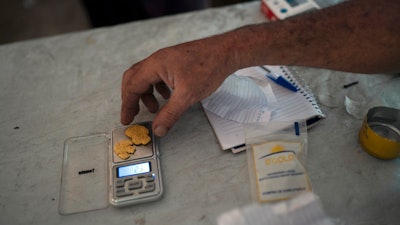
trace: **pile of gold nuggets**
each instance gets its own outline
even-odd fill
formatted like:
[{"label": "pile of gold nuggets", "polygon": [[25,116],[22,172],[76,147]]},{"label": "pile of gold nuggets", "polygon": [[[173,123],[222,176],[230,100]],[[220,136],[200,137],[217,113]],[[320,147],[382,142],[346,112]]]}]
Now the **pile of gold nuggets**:
[{"label": "pile of gold nuggets", "polygon": [[135,124],[129,127],[125,130],[125,135],[131,139],[124,139],[115,144],[113,149],[115,154],[120,158],[124,160],[128,159],[130,156],[134,154],[136,150],[136,146],[149,144],[148,143],[152,140],[149,134],[149,130],[144,126]]}]

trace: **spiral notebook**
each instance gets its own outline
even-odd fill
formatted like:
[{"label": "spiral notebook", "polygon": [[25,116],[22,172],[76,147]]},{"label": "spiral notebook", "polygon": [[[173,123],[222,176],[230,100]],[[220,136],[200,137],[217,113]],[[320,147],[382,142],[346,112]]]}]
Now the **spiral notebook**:
[{"label": "spiral notebook", "polygon": [[[269,87],[271,88],[279,106],[271,112],[270,119],[269,121],[283,121],[306,120],[308,128],[314,125],[327,116],[322,112],[310,90],[300,83],[287,67],[281,66],[270,66],[266,65],[265,67],[271,71],[284,77],[295,86],[299,90],[296,92],[291,91],[265,78],[265,72],[258,67],[253,67],[245,68],[235,72],[235,75],[261,79],[265,79],[265,81],[269,83]],[[224,150],[230,150],[235,153],[245,150],[245,137],[243,128],[245,124],[221,117],[205,108],[206,115],[213,129],[221,147]]]}]

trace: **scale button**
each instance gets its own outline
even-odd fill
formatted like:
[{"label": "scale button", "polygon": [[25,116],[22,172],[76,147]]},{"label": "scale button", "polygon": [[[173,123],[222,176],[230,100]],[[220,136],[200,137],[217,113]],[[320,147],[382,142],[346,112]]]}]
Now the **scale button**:
[{"label": "scale button", "polygon": [[148,183],[140,192],[139,190],[139,194],[150,192],[155,190],[155,183]]},{"label": "scale button", "polygon": [[138,179],[141,179],[151,177],[153,176],[153,173],[145,173],[147,174],[142,174],[137,176]]},{"label": "scale button", "polygon": [[116,191],[116,196],[118,197],[122,197],[134,194],[132,193],[126,192],[124,187],[119,187],[121,188],[117,188]]},{"label": "scale button", "polygon": [[125,180],[116,180],[115,182],[115,186],[118,187],[123,187],[124,185]]},{"label": "scale button", "polygon": [[154,180],[154,176],[148,176],[147,178],[146,176],[146,181],[149,182],[153,182]]},{"label": "scale button", "polygon": [[142,188],[142,184],[143,185],[141,180],[134,180],[136,181],[132,181],[128,182],[128,189],[130,190]]}]

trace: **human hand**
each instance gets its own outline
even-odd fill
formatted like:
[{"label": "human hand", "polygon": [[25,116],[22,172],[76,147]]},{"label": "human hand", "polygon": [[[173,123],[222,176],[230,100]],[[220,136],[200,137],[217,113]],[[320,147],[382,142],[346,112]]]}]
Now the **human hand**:
[{"label": "human hand", "polygon": [[[153,131],[158,136],[164,136],[173,125],[189,107],[205,98],[215,91],[222,83],[225,78],[236,70],[233,54],[230,49],[228,41],[220,35],[200,40],[189,42],[159,50],[147,58],[133,65],[123,74],[122,89],[121,123],[125,125],[131,123],[139,111],[139,100],[141,99],[144,104],[148,109],[152,113],[158,112],[153,122]],[[153,93],[154,88],[160,93],[163,98],[170,100],[159,110],[159,104]]]}]

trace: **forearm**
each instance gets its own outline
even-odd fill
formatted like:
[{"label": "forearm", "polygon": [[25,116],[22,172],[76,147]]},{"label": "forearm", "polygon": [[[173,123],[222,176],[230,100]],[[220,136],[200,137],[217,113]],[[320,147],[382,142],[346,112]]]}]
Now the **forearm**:
[{"label": "forearm", "polygon": [[[195,103],[207,97],[217,89],[228,75],[241,68],[263,64],[276,65],[294,65],[326,68],[346,71],[367,73],[400,71],[400,28],[398,24],[400,20],[400,0],[386,0],[382,1],[370,0],[355,0],[345,3],[340,6],[299,16],[282,21],[247,26],[222,34],[161,49],[145,59],[131,66],[123,75],[122,90],[121,123],[129,124],[139,111],[139,103],[140,99],[151,112],[158,112],[153,122],[154,133],[159,136],[164,136],[186,109]],[[159,104],[153,93],[154,86],[164,98],[169,98],[166,104],[159,110]]]},{"label": "forearm", "polygon": [[354,0],[342,4],[337,7],[330,8],[281,21],[248,26],[240,28],[224,35],[230,36],[231,41],[235,46],[233,55],[236,63],[239,67],[244,67],[263,64],[297,65],[332,69],[353,72],[367,73],[384,72],[400,72],[400,0],[390,0],[380,1],[380,4],[373,4],[374,0]]}]

